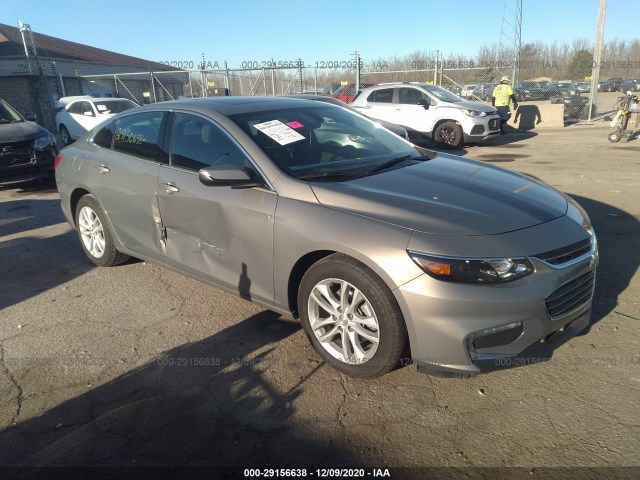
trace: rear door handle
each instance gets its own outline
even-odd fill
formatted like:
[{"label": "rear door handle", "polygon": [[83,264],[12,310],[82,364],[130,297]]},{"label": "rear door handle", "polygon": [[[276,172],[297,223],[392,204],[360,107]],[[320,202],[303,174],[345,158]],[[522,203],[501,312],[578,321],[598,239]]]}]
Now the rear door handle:
[{"label": "rear door handle", "polygon": [[160,186],[161,187],[165,190],[166,193],[171,194],[178,192],[179,192],[179,188],[174,185],[166,183],[161,183]]},{"label": "rear door handle", "polygon": [[103,165],[100,165],[95,168],[95,169],[98,173],[103,174],[109,173],[110,171],[110,170],[107,166]]}]

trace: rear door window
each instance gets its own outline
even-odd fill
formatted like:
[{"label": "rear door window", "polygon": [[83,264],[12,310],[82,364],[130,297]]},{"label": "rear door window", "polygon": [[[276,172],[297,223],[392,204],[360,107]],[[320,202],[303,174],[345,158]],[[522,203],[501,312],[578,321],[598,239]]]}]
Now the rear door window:
[{"label": "rear door window", "polygon": [[158,155],[160,148],[159,143],[161,127],[164,113],[160,111],[147,112],[140,113],[123,117],[118,120],[115,127],[113,149],[120,152],[136,156],[143,159],[155,161]]},{"label": "rear door window", "polygon": [[382,89],[373,91],[369,96],[367,100],[374,103],[393,103],[393,88],[388,89]]}]

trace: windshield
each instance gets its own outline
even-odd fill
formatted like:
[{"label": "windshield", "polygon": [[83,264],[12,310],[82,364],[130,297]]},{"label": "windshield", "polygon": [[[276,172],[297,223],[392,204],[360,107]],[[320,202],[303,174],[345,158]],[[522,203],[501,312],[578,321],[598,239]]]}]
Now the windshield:
[{"label": "windshield", "polygon": [[438,99],[444,102],[455,103],[463,101],[464,100],[451,92],[443,88],[437,86],[429,85],[421,85],[422,88]]},{"label": "windshield", "polygon": [[121,99],[119,100],[113,100],[95,101],[93,102],[99,114],[114,114],[119,113],[124,111],[139,106],[131,100],[125,99]]},{"label": "windshield", "polygon": [[23,120],[18,113],[8,104],[0,99],[0,124],[5,123],[15,123],[20,122]]},{"label": "windshield", "polygon": [[423,159],[422,154],[409,143],[362,116],[339,107],[327,105],[285,109],[233,115],[229,118],[246,132],[280,169],[297,178],[304,179],[332,179],[336,177],[352,178],[372,173],[373,169],[392,160],[402,157],[410,163],[414,159]]}]

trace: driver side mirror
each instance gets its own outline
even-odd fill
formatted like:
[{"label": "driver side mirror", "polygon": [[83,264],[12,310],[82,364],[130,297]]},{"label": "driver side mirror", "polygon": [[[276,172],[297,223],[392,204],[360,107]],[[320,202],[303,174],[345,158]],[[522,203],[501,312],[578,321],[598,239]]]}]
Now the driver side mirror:
[{"label": "driver side mirror", "polygon": [[36,114],[31,112],[24,113],[24,117],[27,121],[34,122],[36,121]]},{"label": "driver side mirror", "polygon": [[233,188],[243,188],[260,187],[264,186],[263,182],[257,181],[249,175],[245,169],[235,165],[215,165],[213,166],[199,170],[199,179],[201,183],[207,186],[230,186]]},{"label": "driver side mirror", "polygon": [[422,106],[425,110],[428,110],[430,106],[430,101],[427,99],[421,99],[418,103],[418,105]]}]

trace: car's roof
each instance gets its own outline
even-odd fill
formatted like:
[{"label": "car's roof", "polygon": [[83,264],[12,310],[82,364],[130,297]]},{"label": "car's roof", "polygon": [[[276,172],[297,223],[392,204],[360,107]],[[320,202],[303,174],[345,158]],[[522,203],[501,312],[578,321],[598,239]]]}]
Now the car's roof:
[{"label": "car's roof", "polygon": [[265,111],[279,109],[307,107],[317,107],[318,103],[314,101],[304,99],[288,97],[269,97],[247,96],[232,96],[230,97],[219,97],[197,98],[178,100],[156,103],[148,106],[147,108],[177,109],[184,108],[189,110],[206,111],[215,111],[227,116],[237,114],[260,111]]}]

